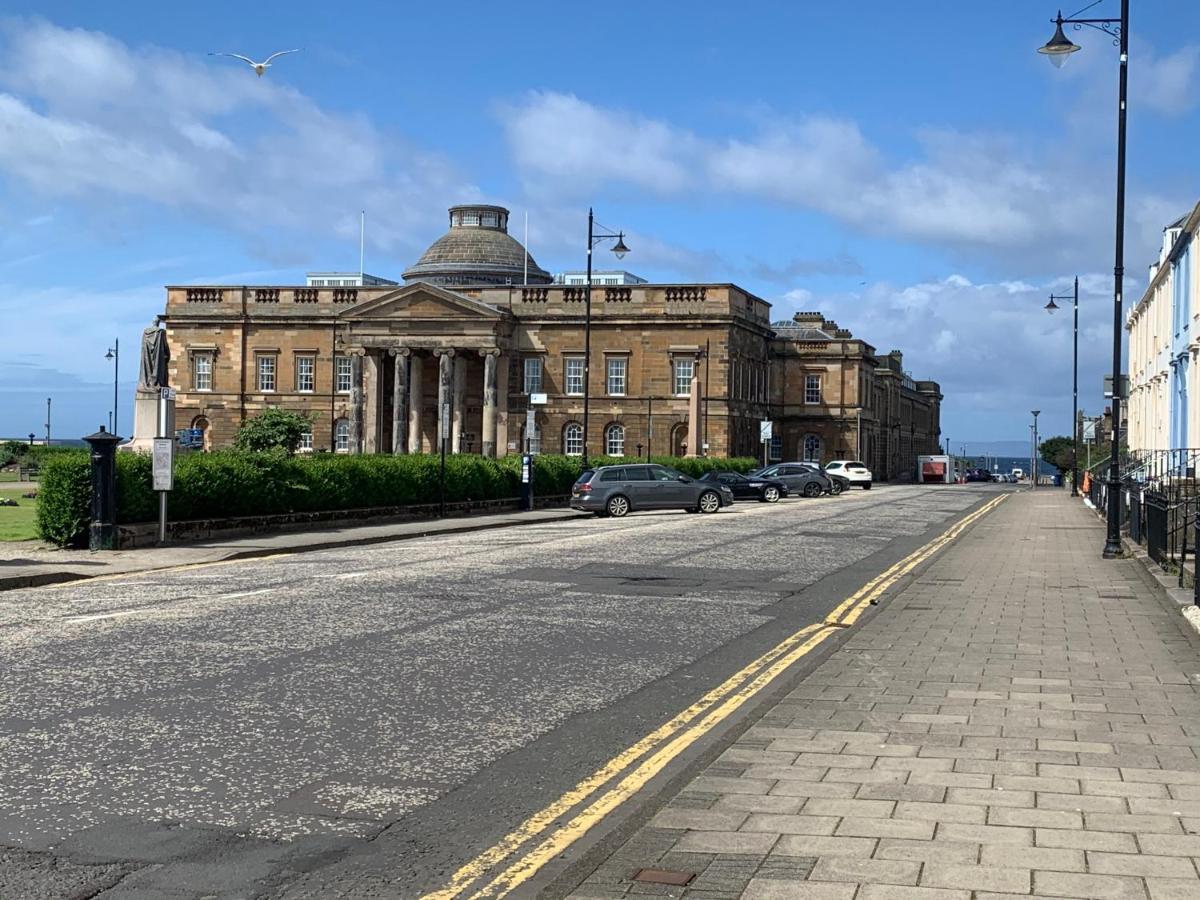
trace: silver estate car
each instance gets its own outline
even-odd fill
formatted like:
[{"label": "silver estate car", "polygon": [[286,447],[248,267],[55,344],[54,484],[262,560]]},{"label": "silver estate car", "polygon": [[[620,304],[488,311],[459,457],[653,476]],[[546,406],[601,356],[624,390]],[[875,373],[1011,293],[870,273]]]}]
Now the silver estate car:
[{"label": "silver estate car", "polygon": [[676,509],[713,513],[735,501],[728,486],[697,480],[664,466],[652,464],[630,464],[600,467],[584,471],[572,488],[570,507],[603,516],[622,517],[632,511],[651,509]]}]

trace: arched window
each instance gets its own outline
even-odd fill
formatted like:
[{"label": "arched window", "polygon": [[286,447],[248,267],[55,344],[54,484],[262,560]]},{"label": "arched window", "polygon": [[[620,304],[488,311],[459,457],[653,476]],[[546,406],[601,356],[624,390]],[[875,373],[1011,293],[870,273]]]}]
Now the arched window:
[{"label": "arched window", "polygon": [[207,452],[211,449],[211,429],[209,420],[204,416],[198,416],[192,421],[191,428],[201,432],[200,448]]},{"label": "arched window", "polygon": [[687,451],[688,425],[685,423],[678,423],[671,429],[671,455],[678,457],[684,457]]},{"label": "arched window", "polygon": [[605,431],[605,454],[611,456],[624,456],[625,452],[625,430],[624,426],[618,423],[613,423],[608,426]]},{"label": "arched window", "polygon": [[570,422],[564,427],[563,434],[563,451],[565,455],[572,456],[581,456],[583,452],[584,438],[583,428],[581,424],[574,422]]},{"label": "arched window", "polygon": [[804,461],[821,462],[821,441],[818,435],[812,434],[808,434],[803,437],[802,452]]},{"label": "arched window", "polygon": [[348,419],[341,418],[335,421],[334,428],[335,452],[342,453],[349,453],[351,449],[350,443],[350,423]]}]

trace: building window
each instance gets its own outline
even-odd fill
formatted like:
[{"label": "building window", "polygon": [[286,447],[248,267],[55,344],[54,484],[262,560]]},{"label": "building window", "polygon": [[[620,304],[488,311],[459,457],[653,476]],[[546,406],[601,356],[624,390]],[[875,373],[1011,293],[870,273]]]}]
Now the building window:
[{"label": "building window", "polygon": [[499,223],[497,212],[483,212],[481,219],[481,224],[485,227],[498,227]]},{"label": "building window", "polygon": [[572,422],[567,424],[564,429],[563,436],[563,440],[564,454],[570,456],[581,456],[583,452],[584,438],[583,428],[581,424]]},{"label": "building window", "polygon": [[335,359],[335,388],[338,393],[350,393],[352,389],[353,374],[352,365],[352,359],[348,356],[337,356]]},{"label": "building window", "polygon": [[819,375],[807,375],[805,379],[805,389],[804,402],[807,404],[817,404],[821,403],[821,380]]},{"label": "building window", "polygon": [[313,443],[314,437],[312,431],[308,430],[301,433],[300,440],[298,447],[298,451],[304,453],[310,453],[314,451]]},{"label": "building window", "polygon": [[480,216],[478,212],[472,212],[464,211],[460,213],[460,224],[470,226],[479,225],[480,221]]},{"label": "building window", "polygon": [[609,396],[622,396],[626,395],[627,379],[627,359],[622,357],[607,358],[606,365],[606,391]]},{"label": "building window", "polygon": [[350,444],[350,422],[346,418],[337,419],[334,425],[335,452],[342,453],[349,453],[351,449]]},{"label": "building window", "polygon": [[584,359],[580,357],[566,357],[565,362],[565,394],[570,395],[582,395],[584,391]]},{"label": "building window", "polygon": [[542,393],[543,388],[543,360],[539,357],[524,358],[524,394]]},{"label": "building window", "polygon": [[691,382],[694,374],[695,362],[694,358],[687,357],[675,358],[673,364],[674,373],[673,386],[675,396],[685,397],[690,395]]},{"label": "building window", "polygon": [[315,388],[315,357],[310,355],[304,355],[295,357],[296,375],[296,391],[301,392],[313,392]]},{"label": "building window", "polygon": [[782,436],[776,433],[770,438],[769,451],[769,458],[773,461],[778,461],[782,459],[783,445]]},{"label": "building window", "polygon": [[623,456],[625,452],[625,429],[623,425],[614,423],[608,426],[605,431],[605,454],[616,457]]},{"label": "building window", "polygon": [[821,458],[821,441],[818,435],[812,434],[808,434],[804,436],[802,446],[802,457],[804,461],[815,462],[820,462]]},{"label": "building window", "polygon": [[192,355],[192,387],[194,391],[211,391],[213,386],[213,360],[214,354],[210,352],[197,352]]},{"label": "building window", "polygon": [[209,420],[204,416],[198,416],[191,422],[191,428],[200,432],[200,448],[206,452],[211,450],[211,429]]},{"label": "building window", "polygon": [[273,354],[258,354],[257,359],[257,387],[259,392],[274,392],[276,388],[277,357]]}]

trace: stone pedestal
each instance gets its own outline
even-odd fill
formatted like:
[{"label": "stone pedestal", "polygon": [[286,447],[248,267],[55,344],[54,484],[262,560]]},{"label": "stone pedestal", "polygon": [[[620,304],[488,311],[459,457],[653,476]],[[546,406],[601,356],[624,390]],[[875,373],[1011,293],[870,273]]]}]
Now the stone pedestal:
[{"label": "stone pedestal", "polygon": [[[153,440],[158,434],[158,420],[160,395],[157,389],[139,388],[135,391],[134,423],[132,440],[123,445],[123,449],[149,453],[153,450]],[[173,437],[175,433],[175,400],[166,401],[166,425],[163,435]]]}]

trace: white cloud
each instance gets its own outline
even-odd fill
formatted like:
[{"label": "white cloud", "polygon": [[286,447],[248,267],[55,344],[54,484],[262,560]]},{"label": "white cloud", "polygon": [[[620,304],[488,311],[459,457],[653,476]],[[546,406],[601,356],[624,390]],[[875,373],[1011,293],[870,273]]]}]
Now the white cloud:
[{"label": "white cloud", "polygon": [[1165,56],[1157,56],[1152,49],[1139,44],[1135,49],[1144,51],[1134,56],[1136,64],[1131,60],[1129,80],[1129,88],[1132,102],[1146,105],[1161,113],[1169,115],[1180,115],[1193,108],[1197,101],[1197,92],[1200,88],[1200,46],[1188,45],[1173,53]]},{"label": "white cloud", "polygon": [[294,234],[357,235],[357,216],[349,227],[347,213],[366,207],[373,223],[368,238],[377,249],[411,252],[427,241],[429,223],[439,219],[448,203],[480,195],[441,155],[414,147],[399,136],[382,133],[366,118],[330,112],[274,77],[256,79],[248,69],[156,47],[130,47],[100,32],[64,28],[39,20],[13,19],[0,22],[0,177],[44,196],[68,198],[95,206],[141,200],[203,217],[262,241],[264,237],[284,243]]}]

